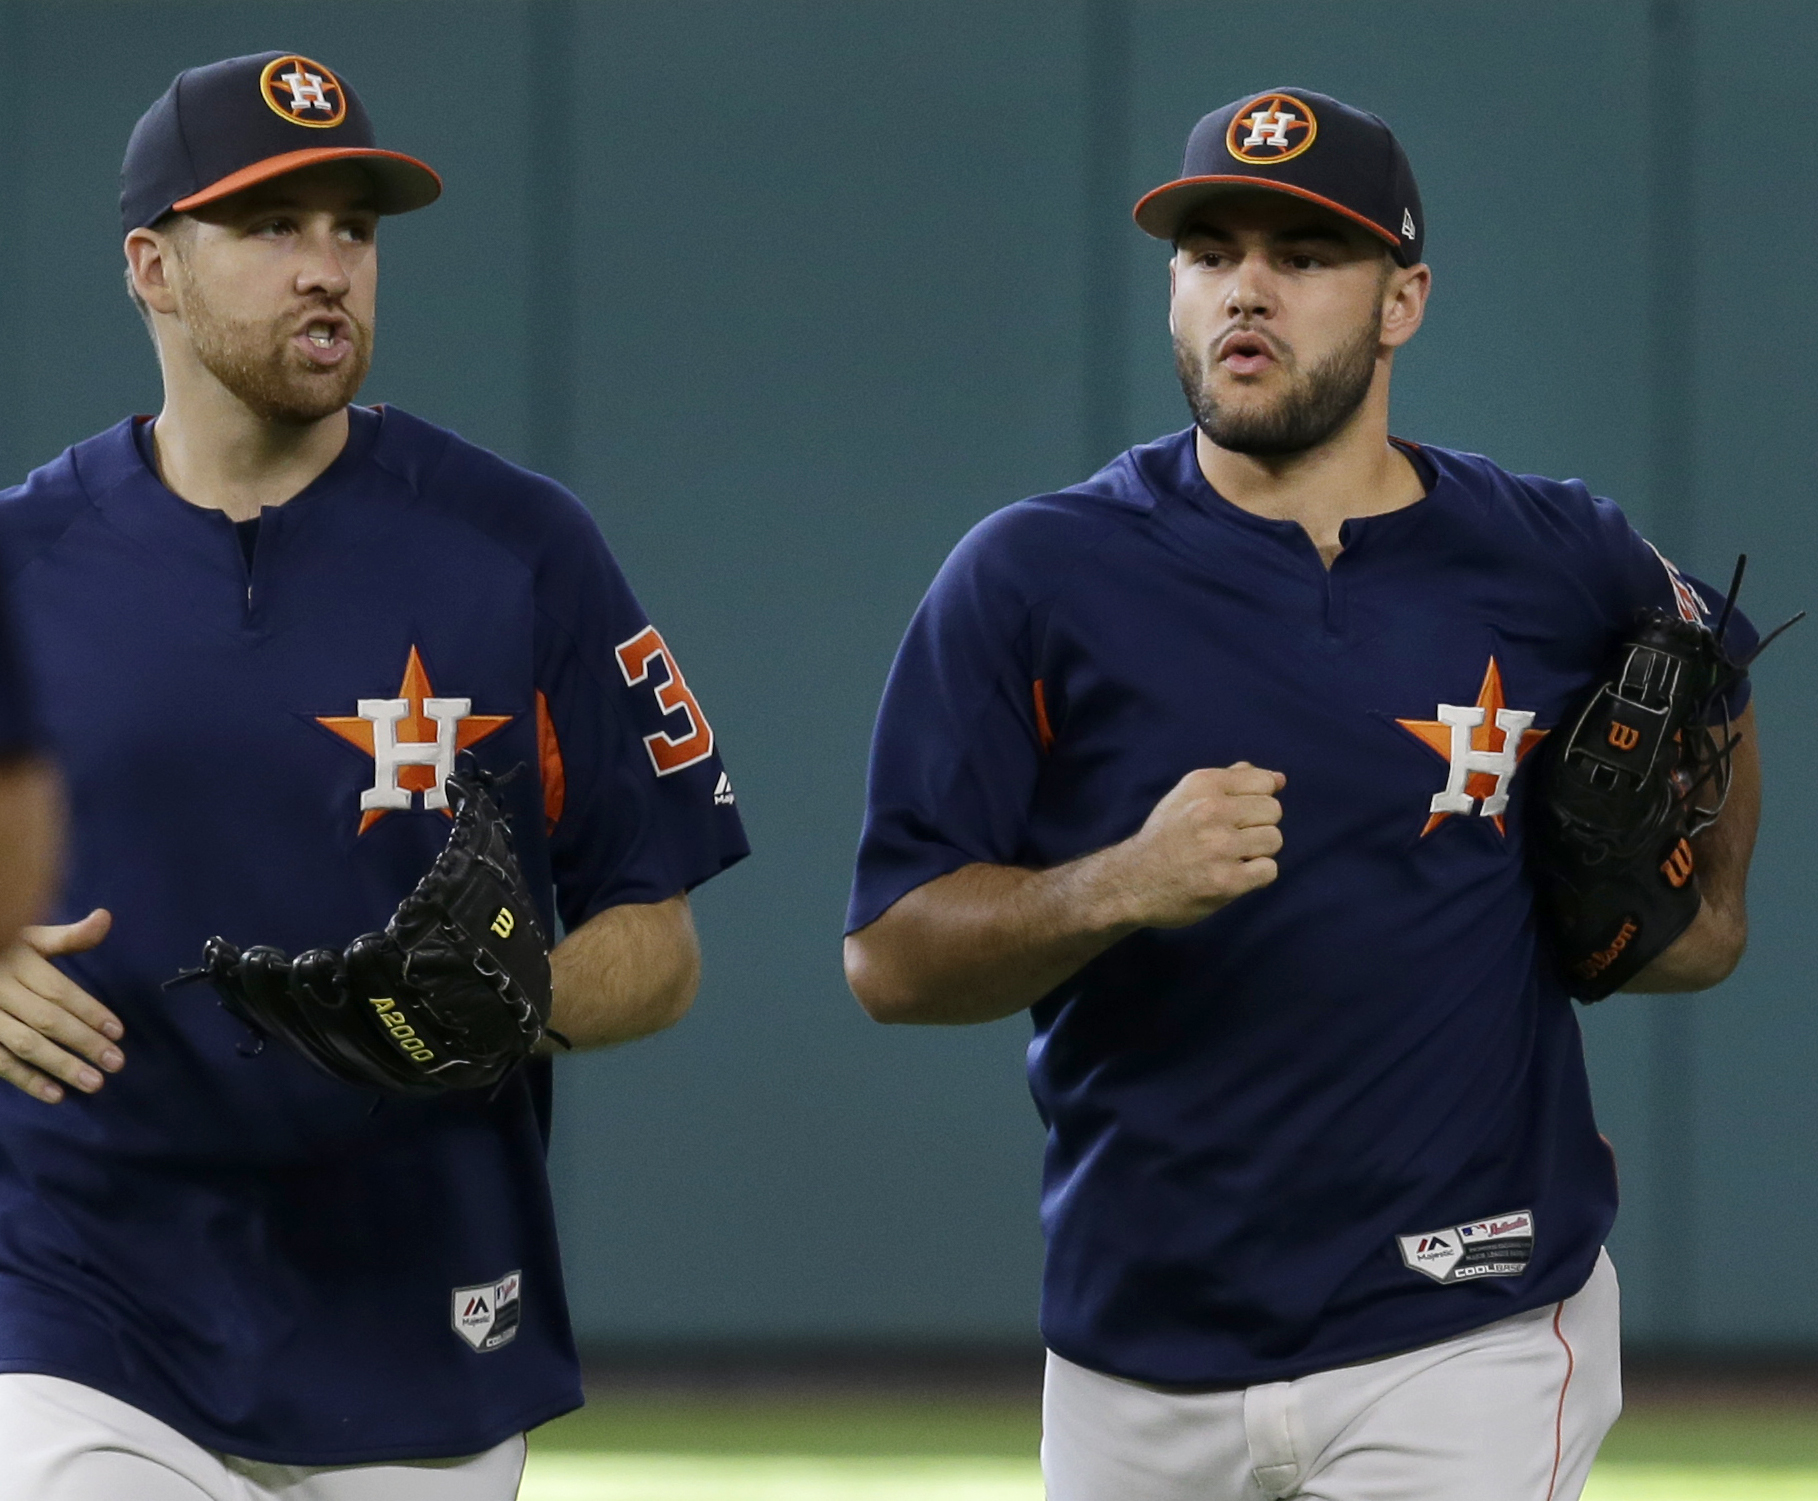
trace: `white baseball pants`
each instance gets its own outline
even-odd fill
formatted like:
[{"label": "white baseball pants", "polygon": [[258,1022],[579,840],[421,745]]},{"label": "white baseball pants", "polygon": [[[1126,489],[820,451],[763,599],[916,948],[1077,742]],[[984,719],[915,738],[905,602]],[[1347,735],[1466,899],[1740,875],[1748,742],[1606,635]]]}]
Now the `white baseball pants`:
[{"label": "white baseball pants", "polygon": [[1247,1389],[1191,1394],[1165,1391],[1088,1370],[1049,1354],[1045,1387],[1042,1461],[1050,1501],[1461,1501],[1577,1501],[1601,1441],[1621,1410],[1618,1283],[1606,1252],[1583,1289],[1571,1298],[1414,1351]]},{"label": "white baseball pants", "polygon": [[525,1441],[520,1435],[482,1454],[461,1459],[323,1468],[272,1465],[214,1453],[132,1406],[72,1381],[33,1374],[0,1373],[0,1501],[515,1501],[524,1465]]}]

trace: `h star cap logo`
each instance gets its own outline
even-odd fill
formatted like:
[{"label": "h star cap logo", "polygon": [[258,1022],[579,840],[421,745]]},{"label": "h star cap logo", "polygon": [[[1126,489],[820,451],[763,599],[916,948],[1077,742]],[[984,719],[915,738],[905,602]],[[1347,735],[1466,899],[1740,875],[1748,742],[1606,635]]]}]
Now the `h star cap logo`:
[{"label": "h star cap logo", "polygon": [[317,128],[329,128],[339,125],[346,116],[346,95],[335,75],[323,65],[298,55],[288,55],[274,60],[263,69],[260,82],[262,96],[273,111],[291,123]]},{"label": "h star cap logo", "polygon": [[1499,666],[1492,655],[1474,706],[1438,705],[1436,721],[1399,719],[1395,722],[1448,762],[1447,786],[1432,797],[1422,839],[1453,814],[1472,814],[1492,819],[1499,833],[1507,834],[1503,816],[1508,806],[1510,784],[1521,762],[1548,733],[1531,728],[1536,712],[1506,708]]},{"label": "h star cap logo", "polygon": [[1226,145],[1231,156],[1242,162],[1253,164],[1278,164],[1300,155],[1312,145],[1318,130],[1317,119],[1305,102],[1289,94],[1275,93],[1261,96],[1237,111],[1227,130]]},{"label": "h star cap logo", "polygon": [[317,716],[318,723],[374,759],[374,784],[360,794],[361,821],[357,832],[362,835],[389,812],[410,810],[413,793],[423,793],[423,808],[453,817],[444,787],[459,751],[478,743],[511,722],[513,715],[474,715],[470,698],[436,697],[416,646],[412,645],[397,698],[357,699],[355,716]]}]

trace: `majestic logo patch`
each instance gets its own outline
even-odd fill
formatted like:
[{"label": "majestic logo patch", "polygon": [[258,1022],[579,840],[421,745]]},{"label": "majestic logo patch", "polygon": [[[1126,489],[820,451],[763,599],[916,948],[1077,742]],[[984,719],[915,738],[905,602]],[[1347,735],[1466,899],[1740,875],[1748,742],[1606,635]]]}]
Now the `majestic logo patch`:
[{"label": "majestic logo patch", "polygon": [[423,808],[453,817],[445,791],[445,781],[453,773],[456,754],[488,737],[512,721],[513,715],[475,715],[469,698],[436,697],[416,647],[412,645],[397,698],[357,699],[355,716],[318,716],[315,721],[374,759],[374,782],[360,796],[361,819],[358,831],[362,835],[389,812],[411,810],[414,793],[423,793]]},{"label": "majestic logo patch", "polygon": [[1532,1256],[1535,1232],[1532,1213],[1523,1209],[1482,1221],[1396,1238],[1405,1266],[1442,1284],[1463,1282],[1485,1277],[1519,1276],[1526,1270]]},{"label": "majestic logo patch", "polygon": [[1238,160],[1249,164],[1270,165],[1287,161],[1307,151],[1317,136],[1317,121],[1311,109],[1302,101],[1288,94],[1272,93],[1261,96],[1239,109],[1228,128],[1226,143],[1229,153]]},{"label": "majestic logo patch", "polygon": [[325,67],[301,56],[291,55],[274,60],[263,69],[260,81],[262,96],[273,111],[289,122],[313,128],[327,128],[339,125],[346,116],[345,92],[335,75]]},{"label": "majestic logo patch", "polygon": [[722,769],[714,790],[713,799],[715,806],[733,806],[736,800],[727,774]]},{"label": "majestic logo patch", "polygon": [[1547,732],[1532,729],[1535,711],[1506,709],[1499,667],[1492,655],[1475,705],[1462,706],[1439,704],[1435,721],[1396,719],[1397,723],[1449,764],[1447,786],[1431,798],[1423,839],[1454,813],[1491,818],[1499,833],[1507,834],[1503,815],[1509,802],[1509,786],[1522,760],[1539,744]]},{"label": "majestic logo patch", "polygon": [[486,1353],[500,1348],[514,1339],[521,1322],[521,1273],[514,1271],[492,1283],[453,1289],[451,1303],[451,1320],[454,1331],[477,1352]]}]

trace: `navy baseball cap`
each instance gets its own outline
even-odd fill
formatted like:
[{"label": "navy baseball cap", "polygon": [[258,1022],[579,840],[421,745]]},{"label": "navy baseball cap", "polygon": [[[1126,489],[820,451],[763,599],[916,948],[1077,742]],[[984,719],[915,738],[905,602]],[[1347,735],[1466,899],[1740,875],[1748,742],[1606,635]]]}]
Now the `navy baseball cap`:
[{"label": "navy baseball cap", "polygon": [[1209,199],[1237,188],[1261,188],[1289,194],[1322,206],[1366,228],[1391,246],[1393,259],[1403,267],[1419,263],[1424,245],[1424,218],[1419,194],[1405,153],[1384,120],[1321,94],[1303,89],[1279,89],[1248,96],[1201,118],[1189,136],[1180,177],[1147,193],[1135,206],[1134,219],[1143,230],[1159,239],[1174,241],[1188,214]]},{"label": "navy baseball cap", "polygon": [[401,213],[425,206],[440,196],[441,179],[425,162],[377,147],[371,122],[355,91],[325,66],[293,53],[270,52],[226,60],[183,71],[138,121],[129,140],[122,168],[121,212],[124,232],[153,224],[172,211],[188,211],[276,177],[325,161],[358,160],[372,179],[380,213]]}]

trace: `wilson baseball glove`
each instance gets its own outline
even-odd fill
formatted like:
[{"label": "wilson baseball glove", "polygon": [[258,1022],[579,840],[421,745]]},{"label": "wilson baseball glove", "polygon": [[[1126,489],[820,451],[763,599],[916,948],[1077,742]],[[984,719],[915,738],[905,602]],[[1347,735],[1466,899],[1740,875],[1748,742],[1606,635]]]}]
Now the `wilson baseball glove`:
[{"label": "wilson baseball glove", "polygon": [[1716,628],[1656,610],[1643,611],[1614,652],[1610,672],[1577,711],[1547,738],[1533,810],[1531,852],[1541,931],[1559,962],[1571,994],[1585,1002],[1601,1000],[1630,981],[1693,923],[1702,901],[1692,839],[1716,821],[1727,797],[1737,736],[1731,732],[1725,705],[1755,655],[1799,616],[1769,635],[1746,662],[1731,657],[1723,640],[1746,560],[1742,559]]},{"label": "wilson baseball glove", "polygon": [[494,780],[464,756],[461,769],[445,783],[455,819],[447,845],[381,932],[361,934],[341,952],[317,947],[290,959],[273,946],[240,949],[221,936],[206,942],[201,966],[175,977],[169,984],[208,979],[226,1008],[263,1040],[277,1036],[331,1076],[350,1084],[400,1095],[424,1096],[494,1085],[529,1055],[548,1028],[552,994],[547,942],[513,848],[509,824],[490,791]]}]

